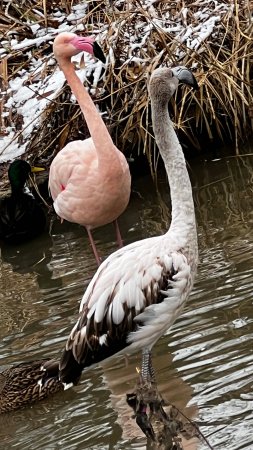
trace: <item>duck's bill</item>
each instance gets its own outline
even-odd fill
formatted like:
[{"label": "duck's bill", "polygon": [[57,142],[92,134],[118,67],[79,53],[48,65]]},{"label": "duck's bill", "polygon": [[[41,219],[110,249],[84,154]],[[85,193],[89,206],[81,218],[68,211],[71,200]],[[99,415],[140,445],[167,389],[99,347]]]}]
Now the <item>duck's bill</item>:
[{"label": "duck's bill", "polygon": [[31,168],[31,172],[33,173],[40,172],[45,170],[45,168],[33,166]]},{"label": "duck's bill", "polygon": [[194,89],[198,89],[199,87],[196,79],[191,71],[184,66],[176,66],[178,67],[174,67],[171,69],[174,76],[178,78],[179,81],[194,88]]},{"label": "duck's bill", "polygon": [[106,62],[106,59],[104,54],[101,48],[97,42],[95,41],[94,40],[93,47],[93,53],[95,57],[104,63]]}]

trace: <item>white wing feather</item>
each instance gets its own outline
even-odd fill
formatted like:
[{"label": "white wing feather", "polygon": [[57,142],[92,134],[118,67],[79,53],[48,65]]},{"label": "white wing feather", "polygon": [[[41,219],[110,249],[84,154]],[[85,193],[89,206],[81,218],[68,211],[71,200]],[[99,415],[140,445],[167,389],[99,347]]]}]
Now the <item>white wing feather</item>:
[{"label": "white wing feather", "polygon": [[[80,312],[86,314],[87,320],[92,320],[98,324],[106,320],[107,326],[111,327],[120,325],[126,319],[127,311],[135,310],[134,321],[129,323],[129,332],[128,341],[135,347],[151,346],[172,324],[181,311],[193,283],[191,268],[185,256],[176,249],[166,248],[164,236],[158,236],[133,243],[117,251],[108,257],[101,265],[89,285],[83,297],[80,307]],[[169,277],[172,272],[172,279],[168,279],[166,289],[160,289],[164,278]],[[158,295],[162,295],[161,301],[157,303]],[[136,331],[136,323],[141,324]],[[150,304],[151,300],[155,304]]]}]

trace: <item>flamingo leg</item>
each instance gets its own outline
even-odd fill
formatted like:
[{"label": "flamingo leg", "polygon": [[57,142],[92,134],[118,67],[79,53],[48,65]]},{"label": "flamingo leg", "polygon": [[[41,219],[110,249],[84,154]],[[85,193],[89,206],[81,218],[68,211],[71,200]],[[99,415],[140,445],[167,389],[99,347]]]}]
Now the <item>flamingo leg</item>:
[{"label": "flamingo leg", "polygon": [[122,248],[123,246],[123,242],[120,231],[119,226],[117,219],[113,222],[115,228],[117,241],[119,248]]},{"label": "flamingo leg", "polygon": [[101,263],[101,259],[98,253],[95,242],[94,241],[92,234],[89,228],[86,228],[88,235],[91,246],[96,260],[98,267]]},{"label": "flamingo leg", "polygon": [[155,400],[157,402],[157,393],[154,370],[152,364],[151,355],[151,351],[148,349],[143,349],[142,354],[142,362],[140,376],[138,383],[136,392],[131,394],[127,394],[127,402],[133,409],[135,413],[136,422],[148,439],[155,441],[156,436],[150,419],[150,415],[149,410],[151,411],[151,406]]},{"label": "flamingo leg", "polygon": [[147,349],[144,349],[142,352],[142,364],[141,373],[142,379],[144,383],[155,383],[155,374],[154,369],[152,364],[152,360],[151,351]]}]

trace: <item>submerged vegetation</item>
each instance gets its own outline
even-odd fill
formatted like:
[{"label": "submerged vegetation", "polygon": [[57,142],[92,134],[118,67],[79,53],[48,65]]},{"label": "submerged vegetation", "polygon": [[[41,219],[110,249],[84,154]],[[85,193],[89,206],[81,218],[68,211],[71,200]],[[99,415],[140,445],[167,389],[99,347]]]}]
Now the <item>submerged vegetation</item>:
[{"label": "submerged vegetation", "polygon": [[[189,94],[187,88],[171,105],[171,114],[176,127],[180,132],[182,141],[199,149],[208,140],[233,141],[235,149],[238,153],[238,144],[252,128],[253,104],[252,80],[253,28],[250,0],[227,0],[212,2],[208,0],[186,0],[171,2],[155,0],[104,0],[81,2],[74,0],[43,1],[30,0],[23,2],[2,0],[0,8],[2,41],[0,73],[2,81],[0,152],[0,163],[26,152],[31,160],[50,162],[55,153],[70,140],[87,136],[83,118],[76,103],[72,101],[69,88],[64,82],[52,56],[52,39],[61,30],[95,34],[108,59],[105,67],[90,60],[81,59],[78,64],[85,69],[83,79],[91,87],[90,91],[112,133],[115,143],[130,157],[145,152],[152,171],[156,170],[158,157],[153,138],[146,80],[153,70],[160,65],[181,64],[191,68],[197,77],[200,88],[198,92]],[[32,109],[36,103],[36,112]]]}]

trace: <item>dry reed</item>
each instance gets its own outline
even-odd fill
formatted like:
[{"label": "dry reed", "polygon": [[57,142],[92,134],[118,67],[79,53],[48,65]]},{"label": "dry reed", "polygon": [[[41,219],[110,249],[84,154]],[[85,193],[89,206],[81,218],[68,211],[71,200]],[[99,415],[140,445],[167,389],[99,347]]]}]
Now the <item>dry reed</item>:
[{"label": "dry reed", "polygon": [[[86,31],[96,34],[108,58],[106,70],[93,98],[103,113],[116,145],[132,157],[145,151],[153,175],[156,171],[158,155],[153,139],[147,87],[147,79],[154,68],[161,65],[182,64],[193,69],[200,86],[199,92],[190,92],[187,88],[179,91],[176,100],[171,102],[170,109],[175,126],[180,131],[182,140],[200,149],[202,145],[202,136],[211,140],[217,137],[222,141],[230,139],[234,142],[235,150],[239,154],[239,143],[251,128],[253,101],[252,83],[253,27],[250,1],[224,0],[219,2],[179,0],[174,2],[133,0],[125,1],[98,0],[88,2],[86,13],[82,21]],[[80,137],[80,129],[86,137],[87,132],[78,106],[69,101],[71,93],[66,85],[41,114],[40,122],[32,132],[26,151],[33,159],[50,162],[55,153],[68,141]],[[61,0],[53,2],[29,0],[25,2],[1,1],[0,18],[2,24],[1,31],[4,39],[10,40],[14,36],[20,41],[25,37],[34,38],[29,23],[35,23],[46,28],[58,27],[53,12],[57,7],[65,17],[78,1]],[[9,50],[1,60],[0,73],[4,92],[9,82],[22,70],[26,70],[32,59],[48,61],[52,53],[51,43],[45,41],[28,52],[21,50]],[[1,119],[1,135],[8,133],[8,127],[14,128],[13,141],[24,142],[22,118],[15,109],[9,108],[9,115]],[[42,79],[54,71],[54,66],[45,64],[39,75]],[[1,111],[5,111],[4,105],[9,96],[5,92],[1,102]],[[30,74],[30,89],[34,78],[39,76]]]}]

